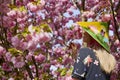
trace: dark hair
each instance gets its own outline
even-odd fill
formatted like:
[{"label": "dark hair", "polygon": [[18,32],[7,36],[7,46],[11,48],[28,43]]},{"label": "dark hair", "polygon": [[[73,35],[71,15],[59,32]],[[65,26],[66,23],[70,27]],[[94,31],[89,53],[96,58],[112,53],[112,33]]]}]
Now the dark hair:
[{"label": "dark hair", "polygon": [[83,43],[86,43],[88,45],[86,46],[94,49],[98,49],[103,47],[93,38],[86,32],[84,32],[83,37]]}]

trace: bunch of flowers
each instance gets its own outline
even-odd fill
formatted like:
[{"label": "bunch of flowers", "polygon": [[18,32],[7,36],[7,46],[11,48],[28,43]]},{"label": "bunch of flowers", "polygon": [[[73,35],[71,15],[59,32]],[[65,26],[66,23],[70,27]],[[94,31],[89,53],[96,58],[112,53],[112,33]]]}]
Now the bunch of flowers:
[{"label": "bunch of flowers", "polygon": [[[82,33],[81,29],[78,25],[74,24],[79,21],[100,21],[109,22],[110,24],[110,31],[114,33],[114,34],[110,36],[111,43],[112,47],[111,46],[111,51],[116,58],[118,62],[116,69],[113,74],[111,78],[111,80],[117,80],[118,76],[120,73],[120,49],[119,51],[120,46],[119,37],[118,35],[120,32],[117,33],[118,38],[115,37],[116,35],[116,23],[118,27],[120,25],[120,7],[119,9],[120,0],[108,1],[110,0],[0,0],[0,55],[0,79],[3,80],[27,80],[31,79],[40,80],[66,80],[71,79],[70,75],[72,70],[72,66],[75,60],[75,58],[77,54],[77,50],[80,48],[81,44]],[[116,14],[113,13],[116,12]]]}]

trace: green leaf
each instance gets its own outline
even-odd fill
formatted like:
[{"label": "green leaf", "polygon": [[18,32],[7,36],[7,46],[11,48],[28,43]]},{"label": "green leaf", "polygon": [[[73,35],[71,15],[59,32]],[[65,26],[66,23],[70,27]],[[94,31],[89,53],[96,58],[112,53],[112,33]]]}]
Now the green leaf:
[{"label": "green leaf", "polygon": [[67,71],[66,67],[65,69],[64,67],[61,71],[60,75],[63,76],[65,76]]},{"label": "green leaf", "polygon": [[22,54],[23,52],[19,50],[18,50],[15,48],[11,48],[7,50],[11,53],[11,54],[15,56],[19,54]]},{"label": "green leaf", "polygon": [[13,6],[10,7],[14,10],[21,11],[22,12],[23,11],[27,12],[26,8],[24,7],[26,6],[17,7],[13,5]]},{"label": "green leaf", "polygon": [[32,27],[33,31],[34,31],[39,33],[41,30],[42,29],[38,26],[34,26]]},{"label": "green leaf", "polygon": [[22,36],[26,37],[30,32],[29,33],[28,28],[25,28],[23,32],[19,34],[22,34]]},{"label": "green leaf", "polygon": [[49,24],[41,24],[40,27],[42,29],[46,32],[52,32],[52,29],[47,25]]},{"label": "green leaf", "polygon": [[33,2],[31,2],[35,5],[40,5],[41,1],[42,0],[36,0]]},{"label": "green leaf", "polygon": [[11,5],[10,3],[9,8],[14,9],[16,8],[16,6],[12,4]]},{"label": "green leaf", "polygon": [[34,77],[34,80],[38,80],[37,76],[35,79]]},{"label": "green leaf", "polygon": [[59,60],[57,61],[61,63],[62,62],[62,58],[60,56],[57,60]]}]

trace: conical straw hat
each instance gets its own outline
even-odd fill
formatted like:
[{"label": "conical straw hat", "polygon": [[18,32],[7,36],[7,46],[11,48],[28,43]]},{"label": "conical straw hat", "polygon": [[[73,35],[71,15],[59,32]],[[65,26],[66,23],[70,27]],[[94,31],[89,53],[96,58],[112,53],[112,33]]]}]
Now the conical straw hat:
[{"label": "conical straw hat", "polygon": [[80,27],[82,27],[84,31],[85,31],[92,37],[105,49],[109,52],[110,50],[109,44],[108,31],[108,24],[104,22],[78,22],[76,23],[80,25]]}]

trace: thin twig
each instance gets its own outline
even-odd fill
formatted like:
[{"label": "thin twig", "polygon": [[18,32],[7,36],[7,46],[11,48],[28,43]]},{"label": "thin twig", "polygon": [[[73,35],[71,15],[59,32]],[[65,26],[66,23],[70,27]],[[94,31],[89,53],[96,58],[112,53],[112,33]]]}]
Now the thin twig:
[{"label": "thin twig", "polygon": [[32,79],[30,80],[34,79],[30,68],[28,64],[28,63],[25,62],[25,67],[28,73],[30,78]]},{"label": "thin twig", "polygon": [[[27,71],[29,76],[31,79],[31,80],[35,78],[33,77],[32,72],[30,68],[28,62],[27,64],[26,59],[23,55],[25,62],[25,67]],[[26,50],[22,53],[27,54],[29,53],[28,50]]]},{"label": "thin twig", "polygon": [[1,20],[0,29],[0,34],[1,32],[0,37],[0,42],[2,43],[3,47],[7,48],[6,49],[7,51],[10,46],[10,44],[8,40],[7,39],[7,28],[4,27],[3,18],[4,14],[2,13],[0,16],[1,16]]},{"label": "thin twig", "polygon": [[14,5],[16,5],[16,0],[13,1]]},{"label": "thin twig", "polygon": [[32,59],[35,66],[36,72],[36,77],[38,78],[39,77],[38,73],[38,69],[34,56],[32,56]]},{"label": "thin twig", "polygon": [[[85,0],[82,0],[82,8],[78,3],[78,1],[74,1],[73,3],[74,3],[81,13],[82,14],[85,10]],[[84,17],[83,19],[82,17],[82,21],[86,21],[88,20]]]},{"label": "thin twig", "polygon": [[82,9],[84,12],[85,8],[85,0],[82,0]]},{"label": "thin twig", "polygon": [[113,17],[114,24],[115,26],[115,32],[116,36],[120,42],[120,39],[118,31],[118,25],[116,20],[115,17],[113,6],[112,0],[110,0],[112,13]]},{"label": "thin twig", "polygon": [[119,1],[116,7],[115,11],[117,12],[119,10],[120,6],[120,0]]}]

